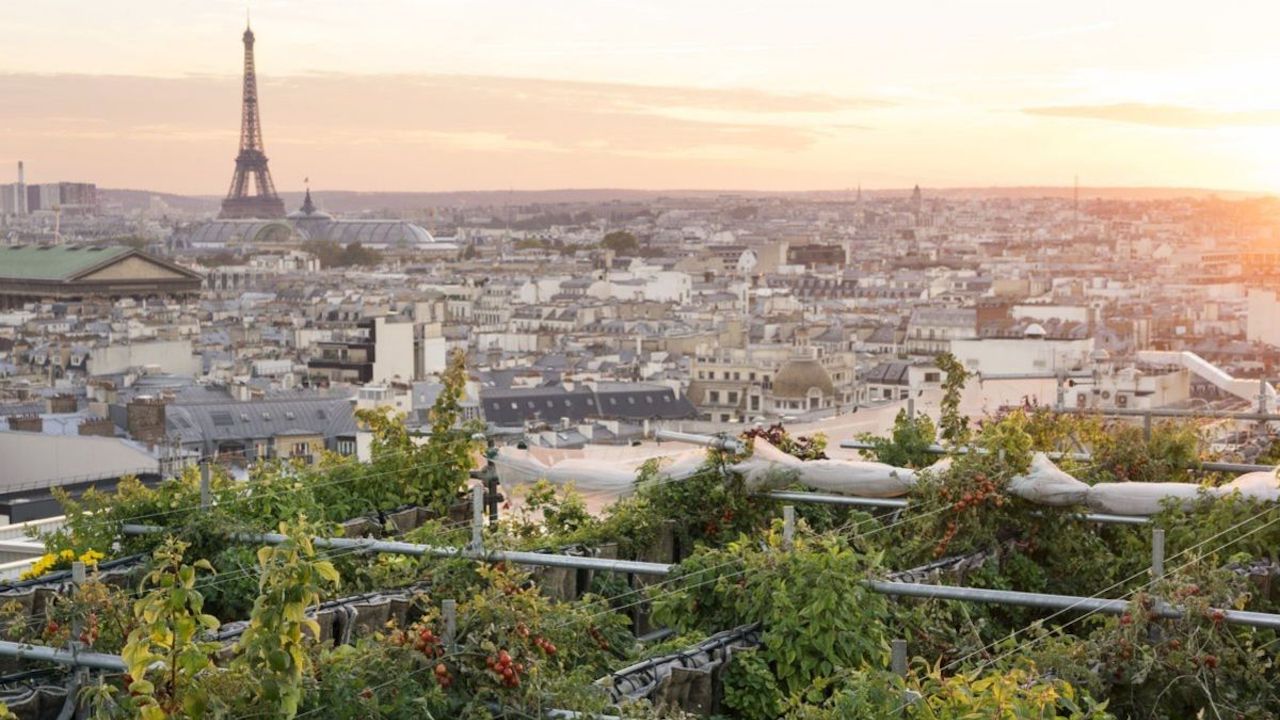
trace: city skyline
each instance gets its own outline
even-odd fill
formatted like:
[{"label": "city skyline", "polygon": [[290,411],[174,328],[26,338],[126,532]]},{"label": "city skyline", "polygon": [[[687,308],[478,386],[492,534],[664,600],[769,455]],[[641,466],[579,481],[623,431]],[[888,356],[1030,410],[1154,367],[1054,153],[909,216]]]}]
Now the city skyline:
[{"label": "city skyline", "polygon": [[[1280,12],[1258,3],[1216,9],[1236,22],[1192,22],[1193,9],[1133,2],[1120,9],[1085,2],[1067,17],[1010,3],[932,8],[928,16],[892,8],[725,6],[712,3],[664,10],[660,4],[555,2],[540,6],[385,3],[374,8],[281,1],[253,4],[265,143],[281,190],[297,191],[308,176],[318,188],[378,191],[426,191],[587,187],[776,190],[900,187],[1067,185],[1075,174],[1092,186],[1182,186],[1270,192],[1280,191],[1280,93],[1268,81],[1280,64],[1268,51],[1265,20]],[[12,9],[16,44],[0,66],[0,94],[15,100],[0,109],[0,161],[26,160],[35,181],[84,178],[104,186],[221,195],[237,145],[243,3],[102,3],[82,8],[54,2]]]}]

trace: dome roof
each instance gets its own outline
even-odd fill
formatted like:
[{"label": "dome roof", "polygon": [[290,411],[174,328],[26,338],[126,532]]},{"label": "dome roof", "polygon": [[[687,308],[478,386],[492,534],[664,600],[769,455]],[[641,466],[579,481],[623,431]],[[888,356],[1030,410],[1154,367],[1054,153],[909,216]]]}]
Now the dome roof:
[{"label": "dome roof", "polygon": [[826,395],[835,395],[834,385],[828,372],[816,358],[792,358],[783,364],[773,381],[773,395],[777,397],[790,398],[803,398],[807,396],[811,388],[816,388]]},{"label": "dome roof", "polygon": [[410,247],[421,244],[429,244],[434,242],[434,238],[427,230],[410,222],[398,220],[335,220],[325,224],[313,232],[313,236],[344,244],[359,242],[364,245],[381,245]]},{"label": "dome roof", "polygon": [[306,192],[302,206],[297,210],[288,214],[287,218],[291,220],[332,220],[333,216],[323,211],[317,209],[312,199],[308,188]]},{"label": "dome roof", "polygon": [[1024,337],[1037,337],[1041,338],[1045,337],[1047,333],[1044,327],[1038,323],[1034,322],[1027,326],[1024,332]]},{"label": "dome roof", "polygon": [[180,239],[182,243],[190,247],[199,247],[222,246],[240,244],[279,243],[287,242],[296,235],[294,228],[288,223],[278,220],[237,220],[214,220],[202,223],[190,229]]}]

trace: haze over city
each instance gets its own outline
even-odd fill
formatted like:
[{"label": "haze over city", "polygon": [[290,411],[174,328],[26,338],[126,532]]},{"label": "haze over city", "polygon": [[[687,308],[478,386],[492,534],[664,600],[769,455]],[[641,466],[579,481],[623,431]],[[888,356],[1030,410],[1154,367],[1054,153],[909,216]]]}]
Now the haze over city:
[{"label": "haze over city", "polygon": [[[300,190],[306,176],[319,188],[354,190],[452,190],[586,187],[792,190],[1070,184],[1075,175],[1090,186],[1174,186],[1276,192],[1280,184],[1280,61],[1270,37],[1280,14],[1274,2],[1242,2],[1217,5],[1209,22],[1202,3],[1149,2],[872,4],[715,2],[316,2],[252,2],[266,142],[281,190]],[[215,195],[225,191],[218,172],[235,152],[243,3],[200,0],[14,3],[6,12],[6,52],[0,60],[0,159],[25,159],[39,180],[93,176],[99,185]]]}]

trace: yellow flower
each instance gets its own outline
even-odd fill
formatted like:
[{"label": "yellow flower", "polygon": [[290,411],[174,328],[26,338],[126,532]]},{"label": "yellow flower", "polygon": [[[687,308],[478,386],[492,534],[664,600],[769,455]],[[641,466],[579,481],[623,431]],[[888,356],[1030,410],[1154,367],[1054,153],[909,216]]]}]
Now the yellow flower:
[{"label": "yellow flower", "polygon": [[92,549],[87,549],[79,558],[80,562],[92,566],[96,566],[99,560],[103,559],[106,556],[102,553]]},{"label": "yellow flower", "polygon": [[74,550],[68,549],[63,549],[60,554],[61,559],[68,560],[74,560],[76,556]]},{"label": "yellow flower", "polygon": [[42,556],[35,561],[29,569],[21,574],[20,579],[24,580],[37,578],[48,572],[50,568],[58,562],[59,557],[51,553]]}]

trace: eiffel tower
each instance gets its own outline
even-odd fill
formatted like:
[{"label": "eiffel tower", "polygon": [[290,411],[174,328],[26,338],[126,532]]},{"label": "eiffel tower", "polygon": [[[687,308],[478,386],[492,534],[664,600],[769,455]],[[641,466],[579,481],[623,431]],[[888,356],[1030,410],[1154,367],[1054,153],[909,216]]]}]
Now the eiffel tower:
[{"label": "eiffel tower", "polygon": [[[248,24],[243,35],[244,51],[244,65],[242,122],[239,147],[234,174],[228,194],[222,203],[219,218],[229,219],[242,218],[280,218],[285,216],[283,201],[277,195],[268,168],[268,160],[264,152],[258,103],[257,85],[254,64],[254,35]],[[255,194],[250,194],[251,178]]]}]

